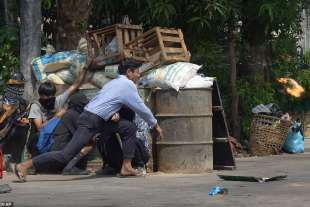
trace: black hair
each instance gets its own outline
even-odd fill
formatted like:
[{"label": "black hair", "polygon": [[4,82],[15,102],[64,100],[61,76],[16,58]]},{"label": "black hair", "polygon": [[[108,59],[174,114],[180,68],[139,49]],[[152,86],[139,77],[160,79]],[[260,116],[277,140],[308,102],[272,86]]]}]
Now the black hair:
[{"label": "black hair", "polygon": [[119,65],[118,70],[120,75],[126,75],[128,69],[132,70],[136,69],[141,66],[141,63],[131,59],[126,59],[122,61],[121,61]]},{"label": "black hair", "polygon": [[41,97],[43,95],[48,96],[55,96],[56,92],[56,87],[54,83],[50,81],[46,81],[46,82],[41,83],[38,89],[38,92]]}]

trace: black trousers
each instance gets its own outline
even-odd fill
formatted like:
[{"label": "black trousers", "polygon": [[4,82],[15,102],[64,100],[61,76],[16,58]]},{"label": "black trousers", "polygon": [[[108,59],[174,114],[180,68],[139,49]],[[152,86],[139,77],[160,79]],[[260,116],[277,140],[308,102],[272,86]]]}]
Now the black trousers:
[{"label": "black trousers", "polygon": [[[97,137],[96,142],[97,148],[102,157],[104,161],[104,164],[107,164],[118,172],[121,170],[123,159],[123,153],[115,134],[114,134],[110,137]],[[150,155],[142,140],[136,139],[135,142],[135,154],[133,159],[132,160],[132,166],[135,167],[143,167],[148,161],[150,157]]]},{"label": "black trousers", "polygon": [[109,136],[114,133],[119,133],[122,138],[123,150],[123,159],[133,159],[135,151],[136,130],[136,126],[131,122],[127,120],[121,119],[119,122],[115,123],[111,121],[105,121],[100,117],[90,112],[84,111],[80,116],[78,122],[78,127],[71,140],[62,151],[54,151],[50,152],[37,156],[32,159],[34,167],[38,170],[59,170],[63,169],[66,165],[74,156],[78,154],[83,147],[88,144],[91,139],[98,133],[103,134],[103,136]]},{"label": "black trousers", "polygon": [[6,139],[3,144],[4,154],[11,154],[10,162],[15,163],[19,163],[21,162],[22,154],[23,150],[24,150],[27,138],[27,132],[29,128],[29,126],[27,125],[19,126],[21,125],[13,125],[13,126]]}]

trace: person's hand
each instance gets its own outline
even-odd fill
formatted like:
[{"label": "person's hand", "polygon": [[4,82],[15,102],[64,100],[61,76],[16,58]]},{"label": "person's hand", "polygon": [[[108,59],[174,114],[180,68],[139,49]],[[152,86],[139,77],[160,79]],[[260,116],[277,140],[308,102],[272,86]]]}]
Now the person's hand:
[{"label": "person's hand", "polygon": [[120,116],[119,113],[116,113],[112,116],[111,121],[116,122],[118,122],[120,120]]},{"label": "person's hand", "polygon": [[63,107],[65,108],[62,108],[57,112],[55,116],[60,118],[64,115],[67,110],[67,107]]},{"label": "person's hand", "polygon": [[154,128],[154,129],[156,132],[159,140],[162,140],[163,138],[163,132],[161,128],[158,123],[157,123]]}]

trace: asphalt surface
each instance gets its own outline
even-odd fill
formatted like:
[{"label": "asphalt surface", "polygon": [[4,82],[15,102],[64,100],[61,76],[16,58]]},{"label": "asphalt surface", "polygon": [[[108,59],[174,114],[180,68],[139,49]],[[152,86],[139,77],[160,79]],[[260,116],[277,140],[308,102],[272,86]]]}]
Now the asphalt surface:
[{"label": "asphalt surface", "polygon": [[[14,206],[27,206],[31,207],[38,206],[97,206],[106,207],[129,206],[152,206],[156,207],[167,206],[206,206],[210,207],[221,206],[245,206],[275,207],[310,206],[310,166],[309,162],[310,158],[310,152],[305,154],[293,155],[284,154],[275,156],[242,158],[237,160],[237,169],[233,171],[215,171],[211,173],[195,175],[196,174],[168,174],[158,173],[149,175],[144,178],[125,178],[111,177],[81,176],[43,175],[34,175],[28,177],[28,182],[24,183],[15,183],[16,178],[11,174],[6,173],[4,179],[1,180],[1,184],[8,184],[12,187],[12,192],[4,194],[0,194],[0,207],[2,202],[14,202]],[[222,174],[252,176],[267,177],[282,175],[289,175],[285,180],[262,183],[254,182],[224,181],[218,178],[217,174]],[[208,193],[213,186],[220,186],[228,189],[228,194],[224,195],[209,196]]]}]

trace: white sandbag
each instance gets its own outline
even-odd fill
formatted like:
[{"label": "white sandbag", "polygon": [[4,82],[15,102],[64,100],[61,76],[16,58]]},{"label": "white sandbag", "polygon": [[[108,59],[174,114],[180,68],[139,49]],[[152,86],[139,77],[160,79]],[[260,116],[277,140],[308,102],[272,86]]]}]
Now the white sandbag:
[{"label": "white sandbag", "polygon": [[108,82],[111,80],[110,78],[106,77],[105,72],[103,71],[98,71],[91,74],[90,73],[90,77],[88,77],[89,82],[96,86],[96,87],[101,88]]},{"label": "white sandbag", "polygon": [[48,75],[52,73],[55,73],[61,70],[70,70],[72,74],[78,74],[78,71],[85,66],[87,58],[87,42],[85,38],[82,38],[79,42],[79,44],[77,48],[77,50],[58,52],[53,54],[49,52],[45,55],[40,57],[34,58],[31,63],[33,72],[35,76],[38,81],[42,81],[46,80]]},{"label": "white sandbag", "polygon": [[159,87],[163,89],[167,89],[172,88],[176,90],[177,92],[180,88],[185,87],[185,86],[189,80],[195,76],[197,72],[201,67],[201,66],[195,64],[184,62],[179,62],[172,64],[161,67],[157,69],[152,70],[146,74],[146,75],[141,78],[140,83],[141,84],[146,87],[150,87],[152,88]]},{"label": "white sandbag", "polygon": [[75,79],[76,81],[76,76],[73,74],[68,70],[62,70],[55,73],[55,75],[56,75],[62,79],[65,83],[70,84],[74,83]]},{"label": "white sandbag", "polygon": [[186,88],[211,88],[213,84],[214,78],[212,77],[204,77],[200,75],[196,75],[188,81],[185,87]]},{"label": "white sandbag", "polygon": [[56,84],[61,85],[67,84],[63,81],[64,80],[55,74],[49,74],[47,77],[47,79],[51,81]]},{"label": "white sandbag", "polygon": [[81,38],[79,41],[77,48],[77,50],[79,53],[86,54],[88,53],[88,47],[87,40],[85,38]]},{"label": "white sandbag", "polygon": [[105,66],[104,72],[105,70],[105,76],[109,78],[116,78],[119,74],[118,69],[119,65],[107,65],[109,66]]}]

